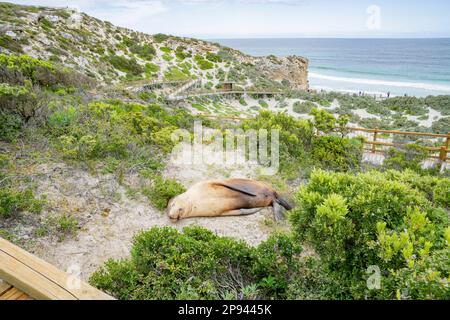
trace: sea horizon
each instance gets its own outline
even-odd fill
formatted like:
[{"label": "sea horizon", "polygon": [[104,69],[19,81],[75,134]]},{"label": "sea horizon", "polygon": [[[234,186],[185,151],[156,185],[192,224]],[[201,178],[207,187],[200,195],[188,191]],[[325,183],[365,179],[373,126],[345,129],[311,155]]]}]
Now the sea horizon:
[{"label": "sea horizon", "polygon": [[310,62],[309,75],[310,87],[315,90],[336,91],[352,93],[362,93],[374,95],[395,96],[407,95],[412,96],[445,95],[450,94],[450,37],[416,38],[351,38],[347,37],[339,38],[334,37],[326,38],[303,37],[298,38],[220,38],[207,40],[236,49],[253,56],[266,56],[272,54],[278,56],[298,55],[307,58]]}]

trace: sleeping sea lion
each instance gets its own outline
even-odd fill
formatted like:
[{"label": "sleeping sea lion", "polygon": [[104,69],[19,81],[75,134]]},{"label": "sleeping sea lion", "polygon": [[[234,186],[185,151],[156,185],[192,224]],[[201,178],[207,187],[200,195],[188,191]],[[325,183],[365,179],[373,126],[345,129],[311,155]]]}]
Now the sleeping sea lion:
[{"label": "sleeping sea lion", "polygon": [[222,181],[208,181],[197,183],[184,193],[175,197],[169,201],[168,208],[168,215],[171,220],[176,221],[182,219],[194,217],[242,216],[254,214],[267,207],[273,207],[276,221],[284,218],[283,209],[291,210],[292,208],[285,200],[281,198],[273,188],[262,182],[245,179],[231,179]]}]

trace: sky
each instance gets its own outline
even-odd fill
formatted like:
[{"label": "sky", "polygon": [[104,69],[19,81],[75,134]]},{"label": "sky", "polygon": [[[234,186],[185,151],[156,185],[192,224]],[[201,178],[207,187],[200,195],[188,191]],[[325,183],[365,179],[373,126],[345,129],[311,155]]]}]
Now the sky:
[{"label": "sky", "polygon": [[352,38],[356,37],[373,38],[450,37],[450,0],[341,0],[337,1],[327,0],[95,0],[70,0],[66,1],[50,0],[8,0],[12,3],[76,8],[90,15],[117,25],[151,34],[160,33],[207,39],[271,37],[275,38],[298,37],[339,37]]}]

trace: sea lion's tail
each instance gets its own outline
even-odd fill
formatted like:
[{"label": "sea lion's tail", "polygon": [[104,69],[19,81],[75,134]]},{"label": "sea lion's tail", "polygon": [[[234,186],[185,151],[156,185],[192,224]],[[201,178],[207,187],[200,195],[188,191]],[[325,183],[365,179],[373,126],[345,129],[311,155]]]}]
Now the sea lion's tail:
[{"label": "sea lion's tail", "polygon": [[286,209],[287,211],[288,209],[288,211],[293,209],[293,207],[284,199],[278,195],[276,197],[276,202]]}]

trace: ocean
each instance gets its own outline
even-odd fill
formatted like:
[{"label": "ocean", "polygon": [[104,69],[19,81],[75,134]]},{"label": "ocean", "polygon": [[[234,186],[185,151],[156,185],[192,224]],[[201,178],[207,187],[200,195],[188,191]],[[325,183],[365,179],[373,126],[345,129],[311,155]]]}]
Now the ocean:
[{"label": "ocean", "polygon": [[337,91],[385,95],[389,92],[393,95],[408,95],[421,96],[450,94],[450,39],[314,39],[310,38],[288,39],[224,39],[212,40],[223,45],[237,49],[254,56],[263,56],[273,54],[278,56],[299,55],[308,58],[310,62],[309,74],[310,88],[320,90],[333,90]]}]

